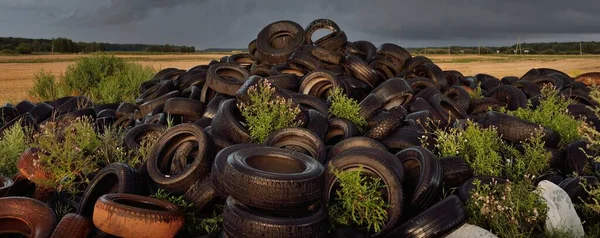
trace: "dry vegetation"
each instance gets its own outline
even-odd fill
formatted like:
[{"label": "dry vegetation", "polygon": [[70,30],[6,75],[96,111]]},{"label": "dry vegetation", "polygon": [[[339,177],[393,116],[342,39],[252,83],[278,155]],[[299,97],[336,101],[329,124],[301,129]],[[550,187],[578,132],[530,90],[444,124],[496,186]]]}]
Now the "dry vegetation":
[{"label": "dry vegetation", "polygon": [[[600,56],[547,56],[543,55],[529,56],[506,56],[484,55],[427,55],[443,69],[455,69],[466,75],[472,75],[478,73],[487,73],[499,77],[510,75],[520,76],[532,68],[540,67],[557,69],[572,75],[593,71],[600,71]],[[83,55],[71,54],[64,54],[60,55],[34,55],[0,56],[0,103],[7,101],[17,102],[24,99],[31,99],[27,93],[33,84],[33,77],[40,69],[44,69],[56,75],[63,73],[70,64]],[[158,55],[136,54],[119,54],[118,56],[130,61],[137,62],[158,69],[171,67],[187,69],[200,64],[205,64],[214,59],[218,59],[224,55],[218,54],[182,54],[170,55],[164,54]]]}]

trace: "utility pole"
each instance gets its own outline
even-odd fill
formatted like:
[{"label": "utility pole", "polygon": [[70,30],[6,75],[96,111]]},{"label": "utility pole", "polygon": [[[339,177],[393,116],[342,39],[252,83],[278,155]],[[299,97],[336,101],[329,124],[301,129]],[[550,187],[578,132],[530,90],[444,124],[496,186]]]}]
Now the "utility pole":
[{"label": "utility pole", "polygon": [[582,52],[582,43],[580,40],[580,55],[582,56],[583,55]]},{"label": "utility pole", "polygon": [[451,53],[450,47],[451,48],[449,45],[448,49],[448,53],[450,56]]},{"label": "utility pole", "polygon": [[478,54],[481,54],[481,48],[479,43],[478,46]]}]

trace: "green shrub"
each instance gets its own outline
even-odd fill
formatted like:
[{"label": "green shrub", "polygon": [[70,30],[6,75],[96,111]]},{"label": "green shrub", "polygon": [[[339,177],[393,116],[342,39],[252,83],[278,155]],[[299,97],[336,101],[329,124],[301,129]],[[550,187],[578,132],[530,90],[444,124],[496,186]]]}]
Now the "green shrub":
[{"label": "green shrub", "polygon": [[3,132],[5,133],[1,139],[0,137],[0,176],[12,177],[13,175],[17,173],[17,161],[22,153],[28,148],[27,143],[27,139],[26,135],[24,131],[20,125],[22,123],[17,123]]},{"label": "green shrub", "polygon": [[256,143],[263,143],[272,131],[282,128],[289,127],[294,127],[298,125],[294,120],[300,112],[300,107],[292,107],[292,102],[277,96],[272,98],[274,90],[275,90],[267,80],[262,80],[256,85],[252,86],[248,91],[250,102],[247,104],[243,103],[237,104],[248,125],[251,137]]},{"label": "green shrub", "polygon": [[466,204],[466,208],[470,218],[469,223],[488,229],[493,233],[501,237],[531,237],[535,235],[543,234],[547,211],[546,205],[537,191],[532,193],[533,187],[530,181],[526,180],[522,181],[511,182],[504,184],[481,184],[480,180],[474,180],[475,188],[471,192],[471,197]]},{"label": "green shrub", "polygon": [[[595,153],[591,155],[587,154],[587,157],[594,160],[596,162],[600,163],[600,132],[597,131],[594,126],[583,122],[579,129],[579,133],[582,137],[582,139],[588,142],[587,148]],[[594,87],[590,93],[590,98],[597,103],[600,103],[600,87]],[[596,116],[600,116],[600,107],[588,107],[593,110]]]},{"label": "green shrub", "polygon": [[381,231],[388,218],[387,209],[389,206],[383,199],[382,194],[378,191],[386,187],[379,178],[374,178],[369,176],[365,176],[360,170],[354,171],[338,171],[334,170],[332,171],[337,178],[341,189],[337,190],[335,199],[328,209],[330,219],[333,224],[340,224],[364,228],[368,231],[377,233]]},{"label": "green shrub", "polygon": [[538,132],[522,143],[524,150],[523,155],[510,146],[505,146],[506,153],[504,153],[505,157],[510,159],[512,163],[508,163],[506,167],[506,177],[512,180],[517,181],[521,180],[527,177],[533,176],[538,177],[544,172],[549,169],[550,161],[552,154],[544,147],[545,143],[543,140],[541,131]]},{"label": "green shrub", "polygon": [[159,189],[155,194],[151,196],[160,200],[172,203],[176,205],[183,210],[185,218],[184,228],[189,234],[194,236],[207,234],[213,232],[218,231],[220,226],[223,221],[222,215],[222,206],[217,207],[213,212],[211,217],[201,219],[197,217],[194,210],[193,203],[186,201],[183,196],[175,196],[170,194],[163,189]]},{"label": "green shrub", "polygon": [[481,88],[481,82],[478,82],[477,87],[471,91],[469,92],[469,96],[470,94],[472,100],[480,99],[484,97],[483,94],[483,92]]},{"label": "green shrub", "polygon": [[51,73],[42,69],[34,75],[34,85],[32,89],[30,89],[29,94],[35,98],[40,101],[49,101],[57,98],[64,95],[59,90],[59,86],[55,76]]},{"label": "green shrub", "polygon": [[152,147],[162,132],[152,133],[145,136],[140,143],[140,147],[138,151],[129,150],[123,147],[126,131],[122,128],[108,127],[105,128],[103,133],[98,135],[99,143],[95,153],[97,160],[107,165],[116,162],[128,164],[132,167],[138,169],[145,161]]},{"label": "green shrub", "polygon": [[135,103],[135,98],[137,97],[139,85],[145,81],[151,79],[154,74],[154,70],[150,67],[131,63],[127,63],[127,67],[118,71],[113,75],[106,78],[99,83],[98,90],[96,94],[101,103],[107,103],[126,102]]},{"label": "green shrub", "polygon": [[570,115],[567,108],[571,101],[559,95],[559,92],[552,87],[545,86],[542,90],[540,102],[538,107],[534,109],[530,107],[524,108],[520,108],[514,111],[507,112],[507,114],[515,116],[521,119],[533,122],[549,128],[559,133],[561,137],[560,146],[563,148],[570,143],[581,138],[579,134],[578,129],[582,126],[582,122]]},{"label": "green shrub", "polygon": [[442,129],[438,129],[434,131],[436,137],[434,146],[439,157],[455,156],[459,156],[465,159],[472,169],[476,176],[500,176],[503,172],[505,161],[501,153],[506,145],[498,135],[497,131],[493,128],[483,128],[469,120],[465,129],[451,128],[446,131]]},{"label": "green shrub", "polygon": [[16,48],[15,50],[20,54],[31,54],[33,50],[32,45],[28,43],[20,43]]},{"label": "green shrub", "polygon": [[149,80],[155,72],[151,67],[144,66],[134,63],[124,62],[126,61],[113,55],[99,54],[95,54],[91,56],[78,59],[74,65],[69,65],[64,75],[61,75],[60,80],[56,80],[53,76],[43,71],[35,75],[35,79],[34,86],[30,93],[33,97],[40,99],[47,100],[70,95],[82,95],[91,99],[96,103],[134,102],[138,94],[139,85],[144,81]]},{"label": "green shrub", "polygon": [[363,130],[367,125],[366,119],[360,116],[359,112],[360,108],[359,104],[356,100],[349,98],[345,95],[341,89],[337,87],[329,91],[329,96],[328,100],[332,103],[329,109],[329,113],[335,117],[348,119],[354,123],[359,129]]},{"label": "green shrub", "polygon": [[33,180],[37,184],[42,184],[49,187],[55,187],[60,191],[66,191],[71,194],[75,194],[82,191],[78,190],[79,185],[88,183],[87,175],[96,172],[99,168],[95,153],[100,143],[90,119],[79,118],[64,125],[59,125],[56,123],[48,123],[43,126],[40,133],[34,135],[32,146],[40,149],[42,153],[38,153],[40,159],[40,163],[44,165],[52,175],[52,180]]}]

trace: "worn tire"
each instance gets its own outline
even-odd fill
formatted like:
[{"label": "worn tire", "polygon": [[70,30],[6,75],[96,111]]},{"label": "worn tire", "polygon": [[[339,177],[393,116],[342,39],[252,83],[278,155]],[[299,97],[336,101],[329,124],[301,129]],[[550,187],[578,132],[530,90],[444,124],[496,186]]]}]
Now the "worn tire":
[{"label": "worn tire", "polygon": [[3,198],[0,198],[0,220],[0,235],[7,234],[20,234],[24,236],[35,238],[43,238],[50,237],[57,223],[57,219],[52,209],[47,205],[35,199],[24,197],[7,197]]},{"label": "worn tire", "polygon": [[94,205],[100,196],[111,193],[120,193],[143,194],[144,188],[143,182],[139,178],[135,170],[126,164],[120,163],[113,163],[100,170],[94,177],[85,191],[82,197],[76,212],[78,214],[88,218],[92,218],[94,211]]},{"label": "worn tire", "polygon": [[334,145],[340,141],[360,134],[359,128],[356,127],[353,122],[344,118],[330,118],[328,124],[328,129],[325,138],[324,142],[328,145]]},{"label": "worn tire", "polygon": [[[538,131],[541,125],[527,121],[502,113],[493,111],[489,111],[480,123],[485,127],[494,126],[502,138],[514,142],[526,141],[530,136]],[[555,131],[545,127],[542,127],[542,139],[545,143],[545,147],[557,148],[561,139],[559,134]]]},{"label": "worn tire", "polygon": [[[287,149],[293,151],[306,154],[321,163],[325,163],[326,157],[325,145],[319,136],[306,128],[292,127],[290,128],[283,128],[273,131],[266,139],[264,144],[269,146]],[[309,153],[304,153],[305,151]]]},{"label": "worn tire", "polygon": [[207,80],[206,84],[215,91],[226,95],[235,96],[240,87],[243,85],[250,75],[248,71],[239,65],[235,63],[219,63],[211,66],[208,71]]},{"label": "worn tire", "polygon": [[441,237],[466,222],[468,218],[466,209],[460,199],[456,195],[452,195],[437,203],[428,209],[414,217],[409,219],[389,233],[386,237]]},{"label": "worn tire", "polygon": [[440,198],[442,190],[443,171],[439,160],[434,157],[433,153],[424,148],[414,146],[416,147],[410,147],[397,153],[396,156],[404,165],[406,172],[406,178],[403,184],[405,189],[407,210],[409,210],[404,213],[414,215],[425,210],[435,203]]},{"label": "worn tire", "polygon": [[304,237],[325,237],[327,226],[327,213],[323,205],[318,211],[307,214],[295,214],[291,216],[277,216],[265,214],[259,210],[254,209],[246,205],[230,196],[226,201],[223,214],[223,224],[224,236],[235,238],[251,238],[264,236],[297,238]]},{"label": "worn tire", "polygon": [[50,238],[86,238],[92,229],[93,227],[93,223],[91,219],[74,213],[68,213],[60,221],[52,234]]},{"label": "worn tire", "polygon": [[183,227],[184,221],[184,215],[176,205],[156,199],[148,197],[129,194],[115,193],[101,196],[96,203],[94,209],[93,223],[100,230],[109,234],[122,237],[174,237],[179,230]]},{"label": "worn tire", "polygon": [[212,121],[211,126],[214,133],[227,139],[237,144],[240,143],[247,143],[251,142],[251,138],[248,129],[239,122],[244,119],[236,105],[236,99],[229,99],[224,101],[220,104],[219,108]]},{"label": "worn tire", "polygon": [[446,190],[459,186],[467,180],[473,176],[473,172],[471,168],[465,159],[460,157],[454,156],[444,157],[439,159],[443,172],[443,183]]}]

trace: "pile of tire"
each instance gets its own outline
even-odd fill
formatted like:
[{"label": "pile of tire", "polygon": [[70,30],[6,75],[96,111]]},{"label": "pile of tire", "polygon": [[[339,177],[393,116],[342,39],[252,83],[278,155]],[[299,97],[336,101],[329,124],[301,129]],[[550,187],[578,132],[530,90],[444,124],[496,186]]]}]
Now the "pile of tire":
[{"label": "pile of tire", "polygon": [[[437,158],[421,141],[433,139],[430,130],[461,126],[467,118],[486,127],[495,126],[504,139],[517,147],[536,129],[543,127],[545,145],[552,154],[552,170],[540,178],[560,184],[573,198],[586,195],[578,181],[585,178],[592,186],[599,186],[596,177],[586,176],[565,180],[564,175],[575,172],[581,175],[589,173],[585,168],[600,169],[599,165],[585,157],[586,142],[573,142],[564,150],[557,149],[561,137],[551,129],[498,112],[501,107],[507,110],[536,106],[541,86],[550,84],[575,102],[569,106],[570,113],[600,128],[600,121],[588,106],[598,106],[590,99],[588,85],[599,79],[598,74],[588,74],[573,78],[557,70],[542,68],[531,70],[521,77],[496,78],[485,74],[466,76],[457,71],[444,71],[424,55],[414,57],[402,47],[387,43],[378,47],[367,41],[350,41],[336,23],[327,19],[317,19],[304,28],[293,21],[280,21],[267,25],[248,46],[249,53],[234,54],[187,70],[163,69],[141,86],[135,103],[105,104],[97,105],[83,96],[69,97],[35,104],[28,101],[0,107],[0,138],[6,129],[17,123],[36,129],[48,122],[67,122],[79,117],[92,118],[99,133],[109,126],[124,128],[128,131],[123,147],[137,150],[145,136],[163,130],[169,122],[173,126],[160,135],[144,164],[139,169],[118,163],[109,164],[92,177],[84,193],[68,202],[77,210],[57,222],[53,208],[47,206],[61,194],[30,181],[34,176],[47,176],[36,164],[36,148],[29,149],[22,154],[18,166],[20,172],[12,178],[0,178],[0,234],[17,233],[32,237],[171,237],[177,235],[184,223],[182,211],[172,204],[147,197],[160,189],[182,196],[200,213],[218,204],[224,204],[222,232],[223,237],[353,237],[368,236],[360,230],[340,227],[331,230],[327,218],[327,208],[340,186],[331,169],[343,171],[361,169],[364,173],[381,179],[385,186],[382,196],[389,205],[387,222],[380,232],[369,236],[394,237],[440,237],[461,226],[467,219],[464,205],[473,179],[503,181],[502,178],[475,177],[466,161],[459,157]],[[301,109],[297,127],[279,129],[271,133],[264,144],[253,144],[247,125],[237,105],[248,102],[248,90],[263,80],[270,82],[276,96],[288,99]],[[329,114],[328,92],[334,87],[339,88],[349,97],[360,102],[360,114],[369,124],[364,132],[349,120]],[[485,97],[473,101],[469,93],[479,86]],[[332,33],[313,41],[313,33],[323,28]],[[455,191],[445,197],[441,191]]]}]

